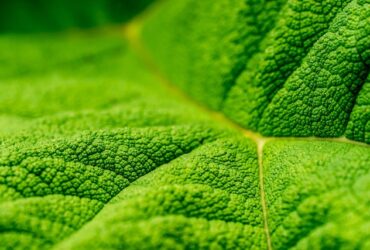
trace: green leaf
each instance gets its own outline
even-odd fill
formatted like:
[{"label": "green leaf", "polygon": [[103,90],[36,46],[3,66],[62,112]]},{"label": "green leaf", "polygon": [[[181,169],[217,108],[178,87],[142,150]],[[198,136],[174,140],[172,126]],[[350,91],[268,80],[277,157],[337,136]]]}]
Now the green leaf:
[{"label": "green leaf", "polygon": [[27,0],[14,0],[10,1],[2,1],[0,4],[0,32],[19,33],[51,32],[60,31],[67,29],[84,28],[88,28],[105,25],[110,25],[126,21],[134,16],[154,1],[152,0],[93,0],[95,1],[83,0],[76,1],[74,0],[34,0],[31,2]]},{"label": "green leaf", "polygon": [[238,0],[203,1],[185,0],[160,2],[149,12],[121,28],[102,31],[64,32],[56,34],[0,35],[0,114],[0,249],[366,249],[370,247],[370,180],[369,79],[369,3],[365,1],[277,1],[262,3]]},{"label": "green leaf", "polygon": [[[186,0],[182,3],[168,2],[146,23],[144,32],[145,42],[158,62],[160,68],[171,80],[192,96],[212,108],[224,112],[231,119],[249,129],[259,132],[265,136],[304,136],[337,137],[347,134],[348,138],[370,143],[369,110],[369,97],[370,39],[369,22],[370,14],[369,1],[363,0],[343,1],[327,0],[320,2],[312,0],[292,1],[267,1],[262,3],[251,0],[219,0],[216,5],[211,1]],[[178,56],[180,60],[173,60],[173,55]]]}]

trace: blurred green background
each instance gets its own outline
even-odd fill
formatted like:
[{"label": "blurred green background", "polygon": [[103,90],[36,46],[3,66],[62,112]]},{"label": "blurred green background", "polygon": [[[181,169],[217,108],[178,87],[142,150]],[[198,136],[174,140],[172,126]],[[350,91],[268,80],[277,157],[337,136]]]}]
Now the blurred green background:
[{"label": "blurred green background", "polygon": [[0,1],[0,33],[23,33],[44,32],[59,31],[74,28],[88,28],[106,25],[110,25],[125,22],[147,7],[154,0],[10,0],[4,1]]}]

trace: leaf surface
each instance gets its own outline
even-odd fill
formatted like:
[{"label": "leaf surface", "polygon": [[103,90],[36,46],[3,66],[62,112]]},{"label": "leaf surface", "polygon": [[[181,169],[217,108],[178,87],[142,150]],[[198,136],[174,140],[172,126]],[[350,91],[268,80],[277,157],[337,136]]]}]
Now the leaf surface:
[{"label": "leaf surface", "polygon": [[[369,3],[365,1],[328,1],[327,5],[311,1],[274,1],[261,4],[254,1],[203,1],[188,0],[164,2],[154,7],[150,15],[117,30],[35,35],[0,35],[0,47],[6,48],[0,57],[0,249],[365,249],[369,247],[370,162],[369,133],[369,52]],[[229,118],[241,124],[236,126]],[[208,106],[202,106],[192,98]]]}]

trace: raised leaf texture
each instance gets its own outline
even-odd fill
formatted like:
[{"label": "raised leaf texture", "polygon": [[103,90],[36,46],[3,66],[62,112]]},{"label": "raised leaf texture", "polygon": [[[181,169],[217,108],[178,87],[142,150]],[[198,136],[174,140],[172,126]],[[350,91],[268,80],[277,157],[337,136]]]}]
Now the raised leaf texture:
[{"label": "raised leaf texture", "polygon": [[[242,0],[234,1],[220,0],[216,5],[211,1],[188,0],[183,3],[168,2],[162,10],[148,22],[144,33],[148,45],[160,64],[160,68],[177,84],[192,96],[214,109],[224,111],[226,115],[246,128],[259,132],[266,136],[304,136],[337,137],[346,134],[349,138],[369,143],[368,110],[365,102],[359,98],[368,100],[368,89],[364,86],[369,73],[370,21],[370,3],[364,0],[344,1],[329,0],[320,2],[311,0],[293,1],[274,1],[263,3]],[[172,54],[178,55],[180,60],[173,60]]]},{"label": "raised leaf texture", "polygon": [[[164,1],[153,8],[151,14],[144,19],[142,37],[136,37],[136,21],[122,29],[106,31],[69,32],[54,34],[0,35],[0,47],[5,49],[0,58],[0,249],[266,249],[368,249],[370,245],[370,172],[369,47],[369,3],[365,1],[269,1],[261,3],[254,0],[185,1]],[[245,128],[262,133],[265,137],[230,123],[222,112]],[[218,112],[210,111],[194,103],[191,98],[207,105]],[[177,85],[192,97],[184,97],[171,83]],[[154,69],[156,64],[169,79],[170,83]]]}]

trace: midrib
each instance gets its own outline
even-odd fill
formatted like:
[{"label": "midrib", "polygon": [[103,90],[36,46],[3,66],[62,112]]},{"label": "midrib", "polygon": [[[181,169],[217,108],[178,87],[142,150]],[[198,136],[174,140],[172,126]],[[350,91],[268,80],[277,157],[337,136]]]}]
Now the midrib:
[{"label": "midrib", "polygon": [[[264,230],[267,243],[267,248],[268,250],[272,250],[272,246],[269,228],[268,221],[268,215],[266,199],[266,194],[264,184],[264,178],[263,157],[263,149],[266,142],[266,140],[260,139],[256,141],[257,145],[258,167],[259,171],[259,177],[260,195],[262,211],[263,216]],[[247,138],[250,138],[247,136],[246,134]]]},{"label": "midrib", "polygon": [[159,83],[165,87],[172,95],[177,97],[192,106],[194,106],[206,114],[215,121],[240,132],[245,137],[255,142],[257,147],[259,178],[259,184],[265,236],[268,250],[273,250],[272,245],[268,222],[268,209],[266,201],[266,195],[264,185],[263,149],[266,144],[271,141],[281,140],[290,141],[298,140],[313,141],[327,141],[345,143],[367,147],[370,147],[368,144],[351,140],[344,137],[335,138],[313,137],[266,137],[256,132],[244,128],[239,125],[228,118],[222,112],[215,111],[196,101],[189,96],[174,84],[166,78],[158,68],[156,64],[147,51],[141,40],[140,33],[144,22],[153,12],[154,14],[162,1],[159,1],[159,3],[155,4],[123,27],[123,33],[124,37],[129,43],[134,52],[143,62],[151,73],[158,79]]}]

